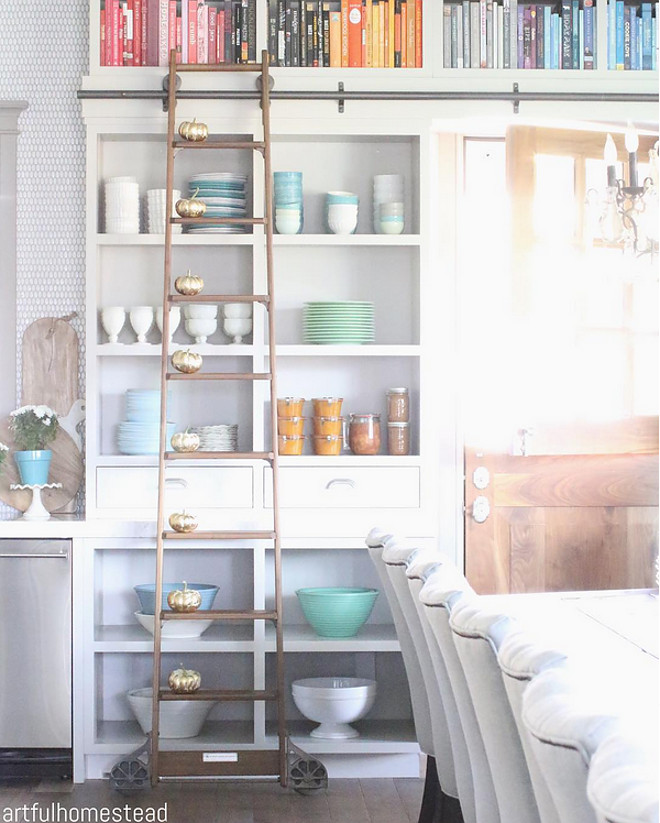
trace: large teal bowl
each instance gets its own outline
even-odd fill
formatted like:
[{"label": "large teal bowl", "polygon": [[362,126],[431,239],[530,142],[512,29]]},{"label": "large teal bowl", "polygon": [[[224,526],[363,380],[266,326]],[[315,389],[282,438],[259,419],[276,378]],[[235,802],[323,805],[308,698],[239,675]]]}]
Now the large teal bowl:
[{"label": "large teal bowl", "polygon": [[379,593],[377,589],[365,588],[331,587],[300,588],[296,592],[304,615],[317,634],[324,637],[351,637],[356,635],[369,616]]}]

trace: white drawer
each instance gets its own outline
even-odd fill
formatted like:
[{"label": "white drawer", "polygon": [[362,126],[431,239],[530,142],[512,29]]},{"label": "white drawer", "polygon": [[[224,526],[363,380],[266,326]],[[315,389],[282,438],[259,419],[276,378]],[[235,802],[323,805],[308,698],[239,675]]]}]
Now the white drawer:
[{"label": "white drawer", "polygon": [[[251,508],[253,504],[253,468],[248,466],[238,467],[179,467],[166,473],[167,500],[172,503],[197,508]],[[157,499],[158,469],[154,467],[98,467],[97,472],[97,509],[156,509]]]},{"label": "white drawer", "polygon": [[[279,473],[280,480],[279,499],[281,508],[418,508],[420,504],[420,480],[418,467],[348,467],[337,465],[328,467],[301,466],[297,467],[281,467]],[[272,508],[272,486],[270,480],[270,469],[266,469],[264,488],[264,505]]]}]

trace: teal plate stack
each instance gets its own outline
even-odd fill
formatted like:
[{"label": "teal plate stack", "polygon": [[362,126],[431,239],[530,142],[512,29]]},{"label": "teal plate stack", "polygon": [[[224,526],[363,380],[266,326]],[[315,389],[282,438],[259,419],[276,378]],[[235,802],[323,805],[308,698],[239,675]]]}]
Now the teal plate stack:
[{"label": "teal plate stack", "polygon": [[298,589],[296,593],[305,617],[318,635],[325,637],[351,637],[356,635],[369,616],[379,593],[376,589],[356,587],[316,587]]},{"label": "teal plate stack", "polygon": [[303,310],[303,335],[305,343],[316,344],[366,344],[374,342],[374,303],[369,301],[317,301],[305,303]]}]

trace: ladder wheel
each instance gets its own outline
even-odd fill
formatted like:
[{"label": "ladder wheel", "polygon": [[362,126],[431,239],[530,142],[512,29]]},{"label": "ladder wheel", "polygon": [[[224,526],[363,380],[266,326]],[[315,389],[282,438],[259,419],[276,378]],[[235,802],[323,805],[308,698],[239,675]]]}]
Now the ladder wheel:
[{"label": "ladder wheel", "polygon": [[313,758],[298,758],[289,768],[289,781],[291,786],[297,793],[305,795],[327,788],[328,782],[328,775],[325,766],[319,761]]},{"label": "ladder wheel", "polygon": [[124,759],[115,764],[110,773],[110,779],[114,789],[122,794],[131,793],[143,790],[149,786],[149,773],[147,768],[141,760],[137,759]]}]

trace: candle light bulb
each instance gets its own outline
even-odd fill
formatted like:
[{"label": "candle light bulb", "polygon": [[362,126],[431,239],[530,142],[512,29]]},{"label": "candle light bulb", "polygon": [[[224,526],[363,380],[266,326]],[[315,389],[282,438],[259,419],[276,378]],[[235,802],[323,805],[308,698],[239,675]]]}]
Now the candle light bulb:
[{"label": "candle light bulb", "polygon": [[617,151],[616,146],[611,134],[608,133],[605,144],[604,151],[604,158],[605,162],[608,166],[612,166],[616,164],[617,158]]},{"label": "candle light bulb", "polygon": [[637,151],[639,144],[639,140],[637,132],[633,125],[628,121],[628,127],[625,134],[625,145],[626,149],[629,153],[633,153]]}]

